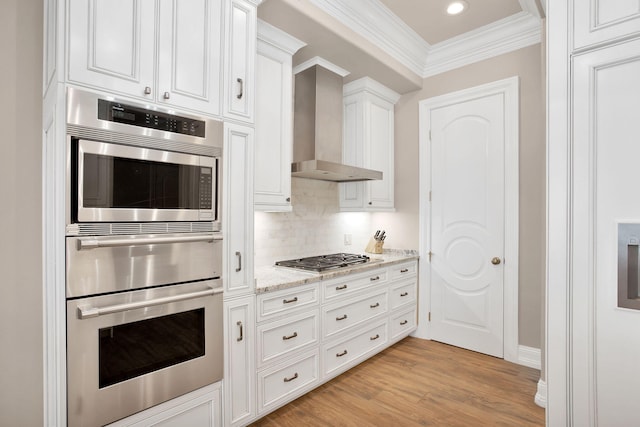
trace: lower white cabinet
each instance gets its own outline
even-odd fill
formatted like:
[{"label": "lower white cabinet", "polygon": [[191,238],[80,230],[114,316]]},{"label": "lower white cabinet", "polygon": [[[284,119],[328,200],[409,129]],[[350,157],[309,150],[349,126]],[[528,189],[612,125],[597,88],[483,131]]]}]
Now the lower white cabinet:
[{"label": "lower white cabinet", "polygon": [[161,404],[109,425],[109,427],[182,427],[187,426],[210,427],[222,427],[221,383],[219,382]]},{"label": "lower white cabinet", "polygon": [[257,334],[257,393],[257,416],[263,416],[381,351],[393,343],[407,336],[416,328],[417,296],[417,261],[413,260],[398,264],[287,289],[259,294],[256,300]]},{"label": "lower white cabinet", "polygon": [[255,296],[251,295],[246,297],[224,300],[225,318],[225,367],[224,372],[225,396],[225,426],[246,425],[255,415],[254,393],[255,389],[255,349],[255,340],[254,336],[255,326]]}]

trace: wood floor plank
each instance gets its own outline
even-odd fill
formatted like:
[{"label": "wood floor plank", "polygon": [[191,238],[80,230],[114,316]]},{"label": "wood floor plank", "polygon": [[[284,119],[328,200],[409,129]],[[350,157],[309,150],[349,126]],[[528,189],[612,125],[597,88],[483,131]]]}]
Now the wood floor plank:
[{"label": "wood floor plank", "polygon": [[300,426],[321,427],[331,426],[340,427],[384,426],[398,427],[431,426],[463,427],[472,426],[545,426],[544,410],[533,403],[540,371],[507,362],[503,360],[436,342],[409,337],[325,384],[254,423],[252,427],[296,427]]}]

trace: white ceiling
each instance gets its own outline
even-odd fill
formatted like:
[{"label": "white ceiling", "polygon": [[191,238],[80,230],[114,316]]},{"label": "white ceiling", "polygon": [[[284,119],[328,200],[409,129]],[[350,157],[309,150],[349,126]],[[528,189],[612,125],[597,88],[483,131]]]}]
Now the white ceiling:
[{"label": "white ceiling", "polygon": [[544,1],[538,0],[466,0],[470,6],[462,15],[447,16],[445,10],[450,0],[264,0],[257,10],[259,18],[307,44],[294,55],[294,66],[318,56],[351,72],[344,82],[368,76],[401,94],[419,89],[426,77],[528,46],[540,42]]}]

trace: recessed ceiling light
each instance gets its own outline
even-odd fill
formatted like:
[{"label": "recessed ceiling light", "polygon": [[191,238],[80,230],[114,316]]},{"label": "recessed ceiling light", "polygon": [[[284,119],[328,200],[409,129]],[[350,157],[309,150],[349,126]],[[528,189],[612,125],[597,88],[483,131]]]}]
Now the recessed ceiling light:
[{"label": "recessed ceiling light", "polygon": [[455,1],[450,3],[447,8],[447,13],[450,15],[456,15],[461,13],[467,9],[468,8],[468,4],[464,1],[460,0],[461,1]]}]

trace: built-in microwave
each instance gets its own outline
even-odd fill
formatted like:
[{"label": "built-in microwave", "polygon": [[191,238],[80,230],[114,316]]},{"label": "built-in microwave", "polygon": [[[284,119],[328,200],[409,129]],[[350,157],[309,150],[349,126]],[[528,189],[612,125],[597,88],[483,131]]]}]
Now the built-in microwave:
[{"label": "built-in microwave", "polygon": [[163,110],[71,88],[68,92],[67,127],[67,159],[68,163],[67,180],[68,191],[67,234],[77,234],[78,224],[105,223],[122,223],[139,224],[152,222],[179,223],[186,225],[203,221],[210,226],[171,230],[171,226],[167,231],[219,231],[221,227],[221,184],[222,123],[211,119],[186,115],[178,115],[170,110]]}]

